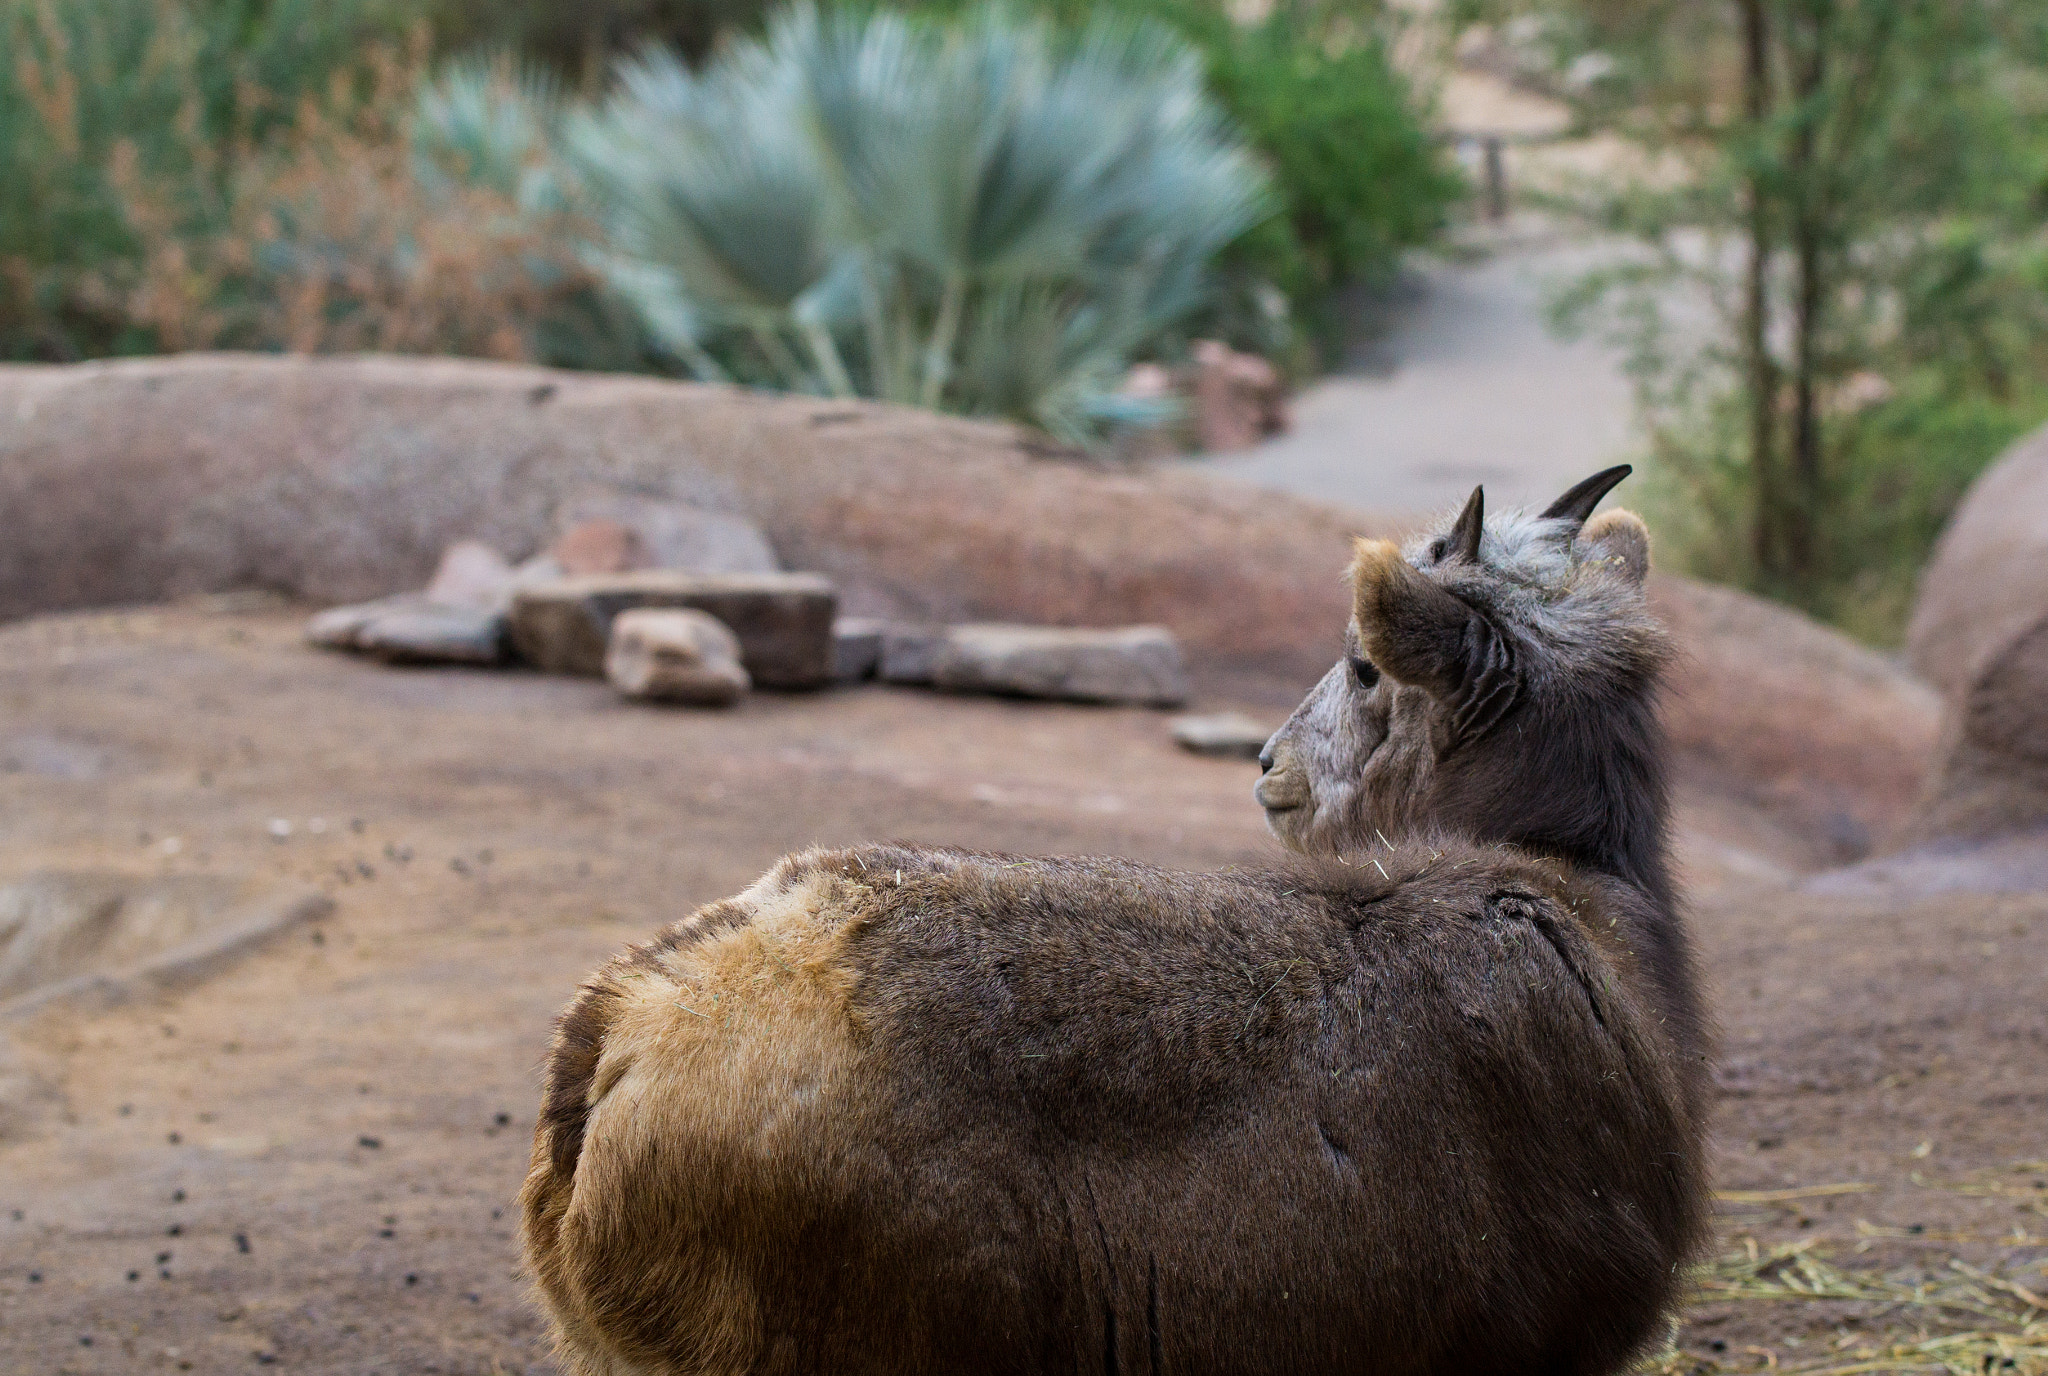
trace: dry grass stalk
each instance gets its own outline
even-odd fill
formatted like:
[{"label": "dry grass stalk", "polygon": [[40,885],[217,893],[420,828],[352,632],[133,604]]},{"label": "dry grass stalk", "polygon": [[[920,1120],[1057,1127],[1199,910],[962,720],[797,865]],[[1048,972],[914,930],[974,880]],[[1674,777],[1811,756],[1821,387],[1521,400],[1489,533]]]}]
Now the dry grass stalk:
[{"label": "dry grass stalk", "polygon": [[2048,1376],[2048,1305],[2032,1287],[1949,1258],[1944,1269],[1912,1279],[1831,1265],[1817,1238],[1762,1251],[1752,1237],[1742,1247],[1703,1266],[1696,1275],[1695,1303],[1844,1301],[1871,1307],[1860,1319],[1866,1325],[1888,1324],[1889,1331],[1843,1332],[1824,1355],[1804,1359],[1795,1352],[1753,1346],[1730,1354],[1731,1362],[1681,1353],[1676,1341],[1638,1370],[1658,1376],[1706,1376],[1718,1372],[1772,1370],[1803,1376],[1849,1376],[1862,1373],[1949,1373],[1953,1376]]}]

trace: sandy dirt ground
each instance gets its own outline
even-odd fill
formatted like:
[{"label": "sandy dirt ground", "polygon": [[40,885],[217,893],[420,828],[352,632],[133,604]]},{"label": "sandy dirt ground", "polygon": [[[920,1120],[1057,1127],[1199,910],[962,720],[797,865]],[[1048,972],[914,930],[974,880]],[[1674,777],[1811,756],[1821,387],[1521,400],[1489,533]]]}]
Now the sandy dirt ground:
[{"label": "sandy dirt ground", "polygon": [[[0,1370],[11,1372],[545,1373],[554,1371],[521,1278],[512,1201],[526,1160],[548,1023],[583,974],[626,941],[745,884],[790,848],[885,838],[1034,852],[1099,852],[1199,868],[1275,856],[1249,795],[1256,766],[1177,752],[1158,713],[959,699],[874,687],[810,696],[756,696],[731,713],[666,712],[622,704],[602,684],[511,673],[387,669],[302,648],[296,612],[215,605],[35,619],[0,628],[0,879],[40,869],[265,876],[329,891],[335,910],[184,994],[96,1011],[56,1008],[0,1031],[6,1111],[0,1119]],[[1892,1344],[2017,1331],[2048,1275],[2048,897],[1948,898],[1910,904],[1822,899],[1748,876],[1781,872],[1781,858],[1742,864],[1742,820],[1689,804],[1680,817],[1701,945],[1725,1033],[1715,1159],[1723,1200],[1717,1256],[1666,1366],[1678,1372],[1847,1368]],[[2044,1369],[1999,1338],[1964,1338],[1956,1371]]]}]

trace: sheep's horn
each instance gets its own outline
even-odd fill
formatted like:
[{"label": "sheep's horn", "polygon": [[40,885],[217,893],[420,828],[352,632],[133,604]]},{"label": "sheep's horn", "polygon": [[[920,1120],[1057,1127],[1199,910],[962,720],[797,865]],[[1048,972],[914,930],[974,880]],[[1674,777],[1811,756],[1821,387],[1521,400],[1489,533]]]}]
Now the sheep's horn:
[{"label": "sheep's horn", "polygon": [[1450,533],[1447,553],[1472,563],[1478,562],[1484,519],[1483,486],[1476,486]]},{"label": "sheep's horn", "polygon": [[1600,472],[1574,486],[1556,500],[1542,513],[1543,519],[1568,518],[1582,525],[1587,520],[1600,500],[1632,472],[1632,465],[1622,464]]}]

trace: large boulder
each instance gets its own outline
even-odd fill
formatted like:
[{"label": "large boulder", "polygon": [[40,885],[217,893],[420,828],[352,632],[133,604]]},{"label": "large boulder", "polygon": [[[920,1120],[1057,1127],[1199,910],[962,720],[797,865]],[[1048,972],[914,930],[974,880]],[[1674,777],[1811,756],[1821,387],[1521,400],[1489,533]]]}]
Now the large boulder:
[{"label": "large boulder", "polygon": [[1651,601],[1670,629],[1680,654],[1669,674],[1664,713],[1685,782],[1759,809],[1804,837],[1814,864],[1843,864],[1882,844],[1907,821],[1933,758],[1941,715],[1940,698],[1930,687],[1886,657],[1795,611],[1739,591],[1655,573],[1650,582]]},{"label": "large boulder", "polygon": [[681,608],[705,613],[724,624],[737,637],[742,662],[756,685],[786,689],[818,688],[832,681],[835,595],[829,580],[814,574],[699,575],[665,570],[570,578],[523,588],[516,594],[510,613],[509,639],[521,659],[547,672],[602,677],[614,618],[634,608]]},{"label": "large boulder", "polygon": [[1916,845],[1947,838],[1993,839],[2048,829],[2048,610],[2043,610],[2032,624],[1980,660],[1950,707],[1944,726],[1942,747],[1921,803],[1903,840]]},{"label": "large boulder", "polygon": [[2048,609],[2048,427],[2014,445],[1972,485],[1941,537],[1923,575],[1906,642],[1912,664],[1924,676],[1952,698],[1968,691],[1974,675]]},{"label": "large boulder", "polygon": [[1909,632],[1909,651],[1915,663],[1948,697],[1941,748],[1918,809],[1899,839],[1902,846],[1948,848],[2048,830],[2048,428],[2010,448],[1972,487],[1947,527],[1925,572]]}]

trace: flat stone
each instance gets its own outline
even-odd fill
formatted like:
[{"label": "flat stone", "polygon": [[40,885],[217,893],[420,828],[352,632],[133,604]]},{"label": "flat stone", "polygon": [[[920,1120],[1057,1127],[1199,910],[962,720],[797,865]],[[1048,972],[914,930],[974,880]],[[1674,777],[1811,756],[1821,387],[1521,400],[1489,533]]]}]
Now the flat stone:
[{"label": "flat stone", "polygon": [[881,660],[884,634],[888,623],[879,619],[840,617],[835,620],[833,627],[833,679],[835,683],[851,683],[863,681],[875,676]]},{"label": "flat stone", "polygon": [[833,667],[832,628],[837,597],[829,580],[818,574],[692,574],[664,569],[569,578],[520,589],[512,604],[509,629],[512,646],[521,659],[547,672],[602,677],[611,622],[622,612],[638,608],[687,608],[705,612],[724,624],[739,638],[741,661],[757,687],[789,689],[821,687],[830,681]]},{"label": "flat stone", "polygon": [[927,685],[932,682],[933,672],[940,645],[947,633],[947,627],[912,623],[889,623],[883,628],[877,674],[885,682],[909,685]]},{"label": "flat stone", "polygon": [[358,637],[371,622],[384,615],[425,605],[425,599],[418,594],[408,593],[364,603],[333,607],[316,614],[307,621],[303,634],[308,643],[329,649],[352,650],[358,649]]},{"label": "flat stone", "polygon": [[426,601],[446,606],[476,608],[491,611],[503,611],[509,605],[517,575],[513,567],[494,549],[478,541],[464,540],[451,545],[445,550],[435,573],[422,595]]},{"label": "flat stone", "polygon": [[1185,700],[1188,690],[1184,661],[1172,633],[1160,626],[1096,629],[990,624],[954,625],[945,633],[932,666],[932,684],[942,689],[1093,702],[1173,706]]},{"label": "flat stone", "polygon": [[740,643],[728,627],[710,615],[697,610],[640,608],[621,612],[612,622],[604,675],[623,694],[632,698],[707,706],[730,706],[749,690],[751,680],[740,662]]},{"label": "flat stone", "polygon": [[390,609],[372,618],[356,634],[353,648],[391,663],[440,663],[493,665],[503,662],[505,654],[506,615],[503,611],[422,603]]},{"label": "flat stone", "polygon": [[1240,713],[1226,713],[1187,715],[1174,718],[1168,723],[1174,740],[1183,747],[1197,754],[1238,758],[1257,759],[1272,733],[1271,728]]}]

